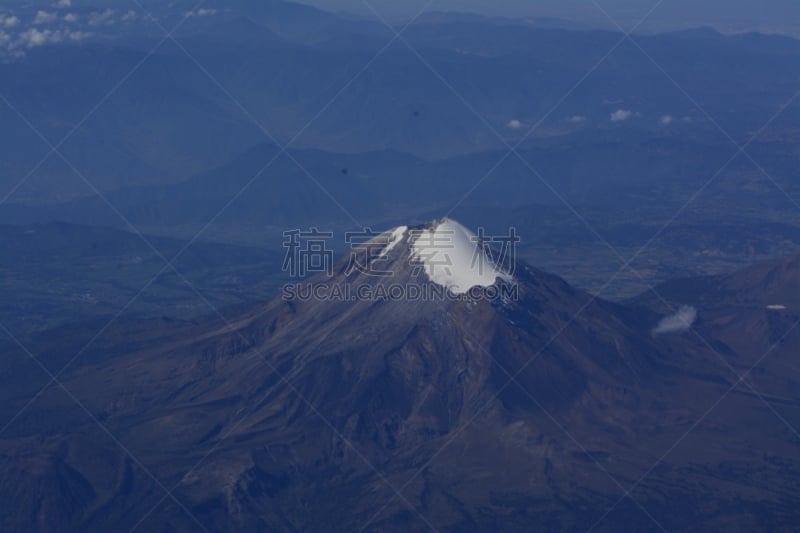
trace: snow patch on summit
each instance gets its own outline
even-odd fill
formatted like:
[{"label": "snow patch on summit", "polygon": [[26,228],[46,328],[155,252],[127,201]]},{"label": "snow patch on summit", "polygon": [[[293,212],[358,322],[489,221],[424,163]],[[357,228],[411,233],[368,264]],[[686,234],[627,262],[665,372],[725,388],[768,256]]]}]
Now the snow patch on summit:
[{"label": "snow patch on summit", "polygon": [[405,234],[408,229],[408,226],[399,226],[393,230],[391,234],[388,239],[388,243],[386,247],[381,251],[378,257],[381,258],[385,257],[394,247],[402,241]]},{"label": "snow patch on summit", "polygon": [[411,245],[412,257],[421,262],[428,277],[432,282],[444,286],[456,294],[464,294],[475,286],[488,287],[494,284],[498,278],[508,282],[512,280],[511,276],[497,268],[494,262],[486,253],[485,249],[479,245],[477,236],[457,222],[447,218],[434,227],[420,231]]}]

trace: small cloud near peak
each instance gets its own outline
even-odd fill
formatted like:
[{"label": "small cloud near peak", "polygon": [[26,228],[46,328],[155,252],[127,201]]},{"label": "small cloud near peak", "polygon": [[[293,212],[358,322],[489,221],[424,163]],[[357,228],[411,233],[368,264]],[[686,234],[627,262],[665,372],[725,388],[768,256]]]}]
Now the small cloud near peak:
[{"label": "small cloud near peak", "polygon": [[696,319],[697,315],[696,309],[691,306],[681,306],[673,315],[663,318],[652,332],[654,335],[659,334],[687,331],[692,325]]}]

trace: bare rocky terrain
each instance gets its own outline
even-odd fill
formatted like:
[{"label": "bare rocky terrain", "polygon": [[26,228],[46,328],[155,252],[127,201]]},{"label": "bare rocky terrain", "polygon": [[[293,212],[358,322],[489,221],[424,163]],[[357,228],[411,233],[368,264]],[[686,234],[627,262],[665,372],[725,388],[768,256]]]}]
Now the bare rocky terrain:
[{"label": "bare rocky terrain", "polygon": [[[698,305],[697,330],[653,335],[653,326],[671,311],[645,299],[626,305],[595,299],[558,278],[523,263],[516,264],[517,301],[273,301],[190,322],[168,320],[124,321],[110,327],[83,352],[80,347],[97,331],[91,323],[39,333],[28,345],[42,364],[63,383],[50,385],[0,433],[1,495],[16,505],[3,509],[2,529],[103,531],[135,528],[152,532],[203,527],[212,530],[458,530],[469,529],[597,531],[640,530],[789,530],[798,519],[795,470],[798,466],[796,378],[787,371],[800,339],[791,324],[799,319],[789,290],[783,291],[786,310],[732,308],[722,315],[725,298],[763,291],[765,283],[789,283],[797,279],[796,258],[782,264],[780,280],[758,267],[723,280],[698,282],[714,294],[715,312],[702,306],[696,281],[676,281],[662,292],[680,302]],[[50,378],[24,352],[9,344],[2,349],[3,419],[11,419]],[[424,273],[415,272],[407,246],[395,246],[384,263],[395,272],[391,283],[430,284]],[[343,260],[332,278],[311,279],[310,284],[379,285],[390,281],[355,272],[347,275]],[[734,294],[719,288],[737,286]]]}]

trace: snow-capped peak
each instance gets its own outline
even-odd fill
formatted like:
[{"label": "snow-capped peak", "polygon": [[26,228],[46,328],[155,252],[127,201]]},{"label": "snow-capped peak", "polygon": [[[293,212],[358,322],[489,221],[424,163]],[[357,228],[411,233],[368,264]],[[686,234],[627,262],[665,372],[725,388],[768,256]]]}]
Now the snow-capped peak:
[{"label": "snow-capped peak", "polygon": [[463,294],[475,286],[487,287],[493,285],[499,278],[506,281],[511,281],[511,276],[498,268],[479,241],[478,237],[458,222],[446,218],[427,229],[420,230],[411,244],[412,257],[421,262],[428,277],[433,282],[446,287],[454,293]]}]

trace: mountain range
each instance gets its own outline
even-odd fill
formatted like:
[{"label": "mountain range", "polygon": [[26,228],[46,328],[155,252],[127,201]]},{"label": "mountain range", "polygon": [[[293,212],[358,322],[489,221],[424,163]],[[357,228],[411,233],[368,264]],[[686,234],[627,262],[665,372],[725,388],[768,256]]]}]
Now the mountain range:
[{"label": "mountain range", "polygon": [[576,15],[573,0],[406,1],[327,0],[321,7],[281,0],[9,0],[0,7],[0,474],[0,531],[547,531],[795,531],[800,520],[798,489],[800,302],[800,91],[800,37],[787,0],[756,6],[730,0],[719,13],[719,2],[601,0]]},{"label": "mountain range", "polygon": [[[97,189],[106,192],[143,185],[177,183],[230,162],[263,141],[344,154],[393,151],[430,159],[493,152],[517,143],[534,123],[538,125],[530,142],[546,140],[556,150],[568,150],[586,136],[598,142],[608,135],[620,137],[618,150],[636,151],[629,139],[692,138],[711,145],[729,141],[713,126],[712,119],[742,143],[794,94],[800,43],[785,37],[750,34],[725,36],[709,28],[636,38],[635,44],[610,31],[545,28],[484,17],[424,17],[405,29],[401,38],[377,21],[334,14],[286,2],[240,3],[187,19],[170,39],[142,12],[130,21],[116,21],[112,35],[102,26],[90,26],[91,6],[77,12],[80,29],[94,35],[78,43],[47,43],[26,49],[23,56],[0,63],[0,92],[9,105],[0,109],[5,126],[0,147],[0,183],[3,193],[14,191],[8,201],[32,204],[53,203],[95,193],[57,154],[36,166],[52,146],[71,133],[59,150]],[[770,129],[784,141],[792,131],[792,106]],[[145,3],[169,27],[176,9]],[[32,26],[38,31],[55,30],[63,21]],[[20,189],[12,188],[32,172]],[[9,32],[24,31],[22,23]]]},{"label": "mountain range", "polygon": [[[517,225],[525,237],[524,255],[586,289],[598,291],[626,258],[645,248],[652,254],[637,260],[641,276],[654,284],[678,275],[722,273],[754,261],[800,250],[794,174],[798,161],[796,88],[799,41],[779,35],[721,33],[708,27],[633,36],[554,21],[515,20],[461,13],[425,12],[410,25],[388,28],[378,20],[284,1],[240,1],[206,5],[201,14],[191,2],[145,2],[133,9],[120,3],[77,2],[67,7],[15,2],[1,16],[17,16],[18,23],[3,30],[15,44],[24,32],[53,36],[67,30],[81,32],[80,40],[51,40],[11,51],[0,63],[0,121],[0,223],[12,225],[63,223],[139,231],[185,241],[192,239],[264,247],[278,253],[281,232],[304,225],[340,231],[421,222],[446,213],[491,227]],[[638,278],[624,273],[606,296],[628,298],[645,288]]]}]

